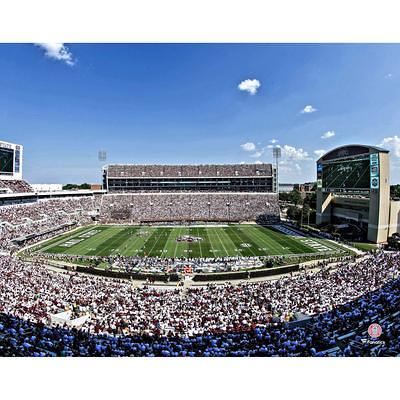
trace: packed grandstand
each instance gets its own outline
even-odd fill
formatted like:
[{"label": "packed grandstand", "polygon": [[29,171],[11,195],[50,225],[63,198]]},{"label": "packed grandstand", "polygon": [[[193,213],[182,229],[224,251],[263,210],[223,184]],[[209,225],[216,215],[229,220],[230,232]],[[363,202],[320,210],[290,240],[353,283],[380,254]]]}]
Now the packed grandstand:
[{"label": "packed grandstand", "polygon": [[[192,268],[172,269],[178,264],[187,267],[187,260],[140,256],[112,256],[114,274],[94,273],[97,268],[78,268],[85,259],[78,256],[35,253],[36,245],[58,239],[61,234],[91,225],[104,224],[132,225],[149,224],[237,223],[278,224],[280,217],[274,170],[270,164],[254,165],[152,166],[114,165],[104,169],[105,191],[49,194],[36,194],[24,180],[1,180],[0,186],[8,190],[1,192],[0,222],[0,354],[6,356],[367,356],[371,355],[388,356],[399,354],[400,307],[400,256],[396,253],[379,251],[375,253],[348,252],[330,260],[324,259],[298,265],[278,276],[270,273],[223,280],[196,283],[193,277],[196,267],[212,261],[203,257],[191,262]],[[250,263],[258,271],[268,270],[262,257],[214,257],[215,264],[224,265],[223,271],[232,271],[231,264],[241,262],[247,275]],[[145,270],[159,273],[163,278],[162,283],[149,273],[146,280],[130,273],[139,266]],[[383,333],[379,338],[371,339],[368,334],[368,326],[379,322]],[[196,235],[180,235],[174,242],[202,242]],[[293,233],[287,225],[281,225],[286,232]],[[97,262],[110,261],[106,256]]]}]

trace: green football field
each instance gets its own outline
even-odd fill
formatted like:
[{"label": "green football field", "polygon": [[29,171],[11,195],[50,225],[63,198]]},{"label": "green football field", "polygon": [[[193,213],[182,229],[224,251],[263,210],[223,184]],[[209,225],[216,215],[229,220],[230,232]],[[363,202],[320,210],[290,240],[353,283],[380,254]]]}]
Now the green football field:
[{"label": "green football field", "polygon": [[[294,254],[330,254],[342,252],[343,248],[327,240],[293,235],[257,225],[235,225],[200,227],[192,226],[160,227],[150,226],[111,226],[99,225],[85,227],[51,240],[40,245],[37,250],[44,253],[98,256],[118,255],[129,256],[142,256],[171,258],[189,257],[193,258],[204,257],[285,255]],[[183,240],[185,235],[196,239],[192,242]]]}]

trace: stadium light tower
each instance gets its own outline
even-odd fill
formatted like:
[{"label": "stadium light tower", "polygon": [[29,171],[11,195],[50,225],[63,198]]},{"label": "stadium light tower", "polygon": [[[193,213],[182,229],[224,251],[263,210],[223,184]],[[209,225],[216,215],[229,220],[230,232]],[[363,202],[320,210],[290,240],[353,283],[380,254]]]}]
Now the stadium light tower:
[{"label": "stadium light tower", "polygon": [[99,150],[98,153],[98,160],[102,162],[106,161],[107,159],[107,152],[104,150]]},{"label": "stadium light tower", "polygon": [[[98,153],[98,161],[102,163],[104,163],[107,159],[107,152],[104,150],[99,150]],[[101,186],[103,191],[104,189],[104,179],[102,176],[102,184]]]},{"label": "stadium light tower", "polygon": [[281,159],[281,148],[280,146],[274,146],[272,150],[274,159],[275,157],[276,169],[276,190],[279,196],[279,190],[278,167],[279,163],[278,161],[280,157]]}]

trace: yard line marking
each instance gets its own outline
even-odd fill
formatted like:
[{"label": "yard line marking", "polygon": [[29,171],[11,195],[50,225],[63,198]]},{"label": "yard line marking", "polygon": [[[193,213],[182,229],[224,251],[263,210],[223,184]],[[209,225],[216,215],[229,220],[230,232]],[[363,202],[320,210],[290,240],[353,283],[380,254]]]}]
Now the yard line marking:
[{"label": "yard line marking", "polygon": [[[165,254],[168,252],[168,248],[167,249],[166,248],[169,244],[169,240],[171,236],[171,235],[174,231],[174,229],[171,229],[166,240],[163,248],[161,254],[163,258],[167,258],[169,257],[164,257],[164,253]],[[165,250],[166,250],[167,250],[166,252]]]},{"label": "yard line marking", "polygon": [[[136,237],[128,247],[127,250],[127,256],[133,256],[133,255],[138,253],[140,249],[146,241],[148,238],[147,239],[140,235],[137,235]],[[136,245],[142,240],[144,241],[140,247]],[[140,228],[139,227],[137,233],[139,233],[142,229]],[[128,254],[131,252],[132,252],[132,254]],[[132,251],[130,250],[132,247]]]},{"label": "yard line marking", "polygon": [[[151,254],[153,250],[159,241],[162,236],[157,229],[156,234],[156,240],[153,245],[153,246],[150,250],[148,254],[151,256],[149,257],[152,257]],[[158,232],[158,237],[157,235]]]},{"label": "yard line marking", "polygon": [[63,243],[68,240],[76,237],[81,235],[83,233],[89,232],[95,228],[95,226],[92,226],[87,229],[78,230],[78,232],[68,233],[64,233],[61,237],[60,235],[59,239],[52,243],[43,247],[38,248],[38,252],[41,252],[58,246],[58,245]]},{"label": "yard line marking", "polygon": [[[133,234],[137,232],[140,228],[136,226],[129,226],[127,232],[126,239],[122,241],[121,242],[117,247],[120,255],[125,256],[129,256],[128,250],[131,246],[129,243],[131,242]],[[137,238],[136,236],[133,240],[133,243],[136,242]],[[123,254],[126,253],[128,254]]]},{"label": "yard line marking", "polygon": [[[203,258],[202,251],[202,243],[201,243],[202,241],[199,242],[200,257]],[[203,237],[200,234],[199,228],[196,228],[197,231],[196,236],[199,237]]]},{"label": "yard line marking", "polygon": [[[238,234],[235,227],[232,227],[232,231],[239,239],[241,241],[243,240]],[[253,251],[252,247],[247,248],[254,254],[252,255],[257,257],[257,254]],[[248,237],[245,232],[244,231],[244,235]],[[252,239],[251,241],[253,241]]]},{"label": "yard line marking", "polygon": [[[110,250],[114,249],[115,248],[111,246],[113,246],[119,242],[119,235],[127,229],[125,226],[124,228],[118,229],[117,228],[113,235],[111,235],[107,236],[107,239],[110,239],[106,241],[107,245],[105,247],[101,247],[99,251],[96,251],[94,255],[99,255],[105,250],[111,249]],[[109,255],[112,255],[113,251],[111,251]],[[117,238],[118,236],[118,240]]]},{"label": "yard line marking", "polygon": [[[272,230],[265,230],[268,228],[261,228],[257,227],[249,233],[249,235],[253,235],[258,239],[264,244],[266,243],[267,245],[271,247],[272,251],[276,254],[269,254],[267,251],[266,256],[273,255],[282,255],[287,254],[293,252],[289,249],[287,249],[279,243],[277,239],[271,234]],[[282,249],[288,250],[282,253]]]},{"label": "yard line marking", "polygon": [[205,228],[205,233],[207,237],[207,239],[210,244],[211,249],[211,253],[214,255],[215,254],[215,250],[213,246],[213,240],[210,238],[209,231],[210,228]]},{"label": "yard line marking", "polygon": [[218,230],[216,230],[216,234],[225,252],[227,257],[229,257],[229,254],[221,239],[220,238],[219,233],[218,235]]},{"label": "yard line marking", "polygon": [[[174,258],[176,258],[176,254],[178,246],[178,242],[176,241],[175,245],[174,254]],[[182,229],[185,229],[182,227],[177,228],[179,229],[178,236],[181,236],[181,233]]]}]

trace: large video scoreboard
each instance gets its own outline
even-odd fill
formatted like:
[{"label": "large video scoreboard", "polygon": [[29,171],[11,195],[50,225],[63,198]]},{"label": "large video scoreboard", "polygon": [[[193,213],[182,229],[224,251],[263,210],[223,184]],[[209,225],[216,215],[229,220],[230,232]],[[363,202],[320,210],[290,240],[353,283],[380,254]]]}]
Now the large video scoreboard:
[{"label": "large video scoreboard", "polygon": [[317,164],[317,185],[323,192],[344,193],[367,193],[372,189],[379,189],[379,153],[373,153],[371,154],[354,154],[340,157],[333,157]]},{"label": "large video scoreboard", "polygon": [[0,179],[7,180],[16,179],[14,180],[22,179],[22,164],[23,146],[7,142],[0,141]]},{"label": "large video scoreboard", "polygon": [[385,243],[388,239],[390,210],[389,151],[374,146],[360,145],[348,145],[336,148],[323,155],[317,162],[317,201],[316,224],[341,224],[346,223],[358,226],[365,235],[365,239],[375,243]]}]

